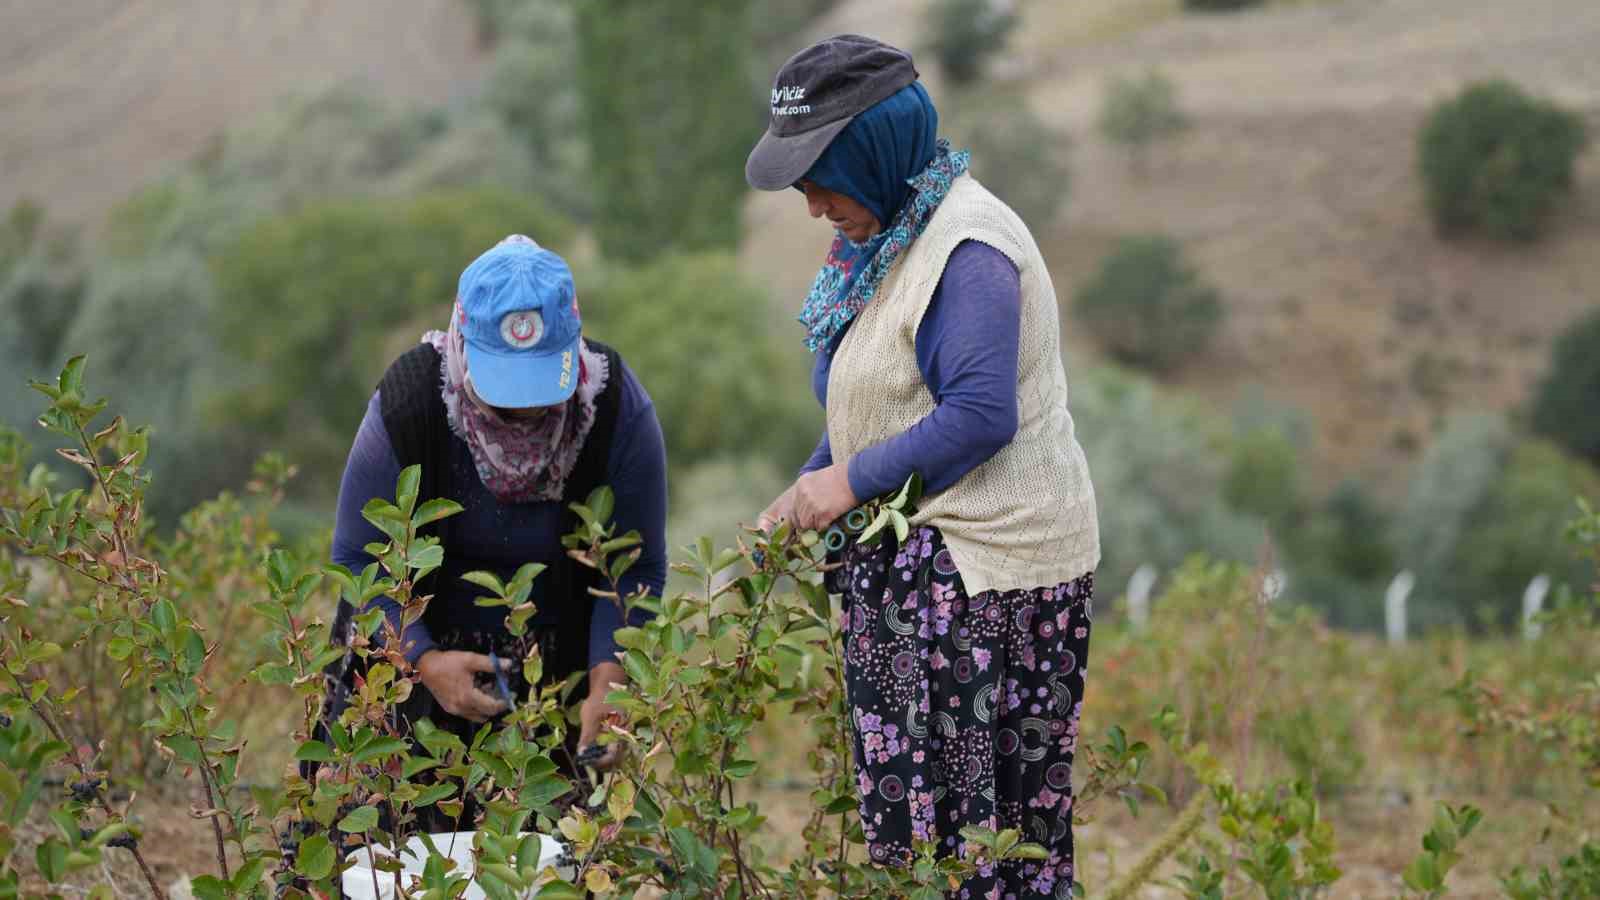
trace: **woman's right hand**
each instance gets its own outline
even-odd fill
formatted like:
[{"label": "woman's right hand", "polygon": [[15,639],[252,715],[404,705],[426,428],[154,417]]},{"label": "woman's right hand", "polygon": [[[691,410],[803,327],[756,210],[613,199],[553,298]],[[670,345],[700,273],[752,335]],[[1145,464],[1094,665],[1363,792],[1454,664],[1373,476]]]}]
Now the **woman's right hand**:
[{"label": "woman's right hand", "polygon": [[781,494],[762,512],[758,520],[758,528],[769,533],[775,528],[780,521],[794,521],[794,509],[796,485],[792,485]]},{"label": "woman's right hand", "polygon": [[[475,673],[494,673],[489,655],[474,652],[443,650],[429,650],[418,659],[417,670],[423,684],[446,712],[477,723],[483,722],[505,710],[505,703],[479,689],[475,682]],[[502,661],[504,667],[509,667],[509,661]]]}]

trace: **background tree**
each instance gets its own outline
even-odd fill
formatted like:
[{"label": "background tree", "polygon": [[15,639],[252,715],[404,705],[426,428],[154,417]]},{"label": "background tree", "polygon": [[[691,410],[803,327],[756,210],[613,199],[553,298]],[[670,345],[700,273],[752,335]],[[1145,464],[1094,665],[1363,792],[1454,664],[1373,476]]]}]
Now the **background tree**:
[{"label": "background tree", "polygon": [[1600,464],[1600,404],[1600,312],[1594,312],[1576,322],[1557,339],[1552,349],[1549,369],[1534,397],[1532,423],[1534,429],[1593,463]]},{"label": "background tree", "polygon": [[523,231],[559,252],[569,249],[573,226],[530,197],[466,190],[379,202],[360,200],[331,202],[258,223],[221,257],[217,267],[218,293],[230,299],[217,318],[224,347],[232,356],[237,377],[209,403],[212,414],[233,425],[234,436],[256,444],[255,450],[281,449],[304,461],[312,474],[305,488],[331,493],[357,422],[392,353],[416,342],[424,330],[446,325],[460,269],[508,233]]},{"label": "background tree", "polygon": [[1124,238],[1106,259],[1096,277],[1079,291],[1074,302],[1074,312],[1113,356],[1125,362],[1158,371],[1171,371],[1188,359],[1202,352],[1222,321],[1224,309],[1215,290],[1203,282],[1196,271],[1183,259],[1180,244],[1163,234]]},{"label": "background tree", "polygon": [[1105,87],[1099,118],[1099,127],[1103,135],[1126,149],[1136,174],[1143,175],[1148,171],[1148,156],[1150,145],[1171,137],[1186,129],[1187,119],[1180,110],[1176,85],[1158,70],[1152,70],[1140,77],[1126,76],[1114,78]]},{"label": "background tree", "polygon": [[670,249],[690,250],[734,247],[740,236],[740,205],[744,197],[743,162],[763,126],[763,95],[752,86],[749,0],[708,0],[702,3],[672,4],[640,0],[578,0],[576,21],[579,49],[578,77],[594,177],[595,229],[604,253],[618,260],[640,261]]},{"label": "background tree", "polygon": [[1487,81],[1468,86],[1456,97],[1435,107],[1419,137],[1418,158],[1430,213],[1439,233],[1449,235],[1476,228],[1497,238],[1530,240],[1540,235],[1557,198],[1573,189],[1575,161],[1588,143],[1585,125],[1580,115],[1529,95],[1508,81]]},{"label": "background tree", "polygon": [[1032,229],[1043,229],[1056,219],[1069,196],[1071,187],[1070,136],[1048,125],[1029,105],[1026,98],[1011,91],[980,88],[955,94],[950,112],[941,116],[941,128],[947,123],[958,147],[972,151],[972,172],[985,186],[1017,212]]},{"label": "background tree", "polygon": [[994,58],[1006,45],[1019,19],[1010,3],[1003,0],[934,0],[929,26],[928,49],[933,53],[946,77],[957,87],[969,86],[982,80]]}]

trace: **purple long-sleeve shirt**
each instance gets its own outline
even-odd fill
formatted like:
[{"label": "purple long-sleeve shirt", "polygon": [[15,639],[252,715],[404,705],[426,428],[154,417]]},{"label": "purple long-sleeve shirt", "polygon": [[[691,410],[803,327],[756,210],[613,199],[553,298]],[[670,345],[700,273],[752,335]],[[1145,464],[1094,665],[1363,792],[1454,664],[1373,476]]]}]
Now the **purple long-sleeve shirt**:
[{"label": "purple long-sleeve shirt", "polygon": [[[934,410],[907,430],[858,453],[849,461],[848,478],[852,491],[860,502],[899,488],[914,471],[922,474],[927,494],[941,492],[1010,443],[1018,427],[1016,387],[1021,309],[1020,274],[1006,255],[982,242],[967,240],[953,250],[915,336],[915,351],[920,372],[936,404]],[[841,333],[815,360],[812,388],[826,408],[828,376]],[[833,464],[827,432],[801,470],[802,474]]]},{"label": "purple long-sleeve shirt", "polygon": [[[507,580],[524,562],[557,563],[563,556],[564,505],[557,500],[503,505],[478,479],[466,443],[456,440],[450,462],[463,511],[452,518],[445,564],[439,571],[438,591],[431,603],[448,603],[451,622],[470,629],[498,626],[506,610],[476,606],[471,600],[484,592],[461,580],[462,573],[478,569],[494,571]],[[623,378],[606,479],[615,496],[613,519],[618,534],[637,529],[643,541],[641,557],[620,581],[625,597],[640,587],[659,596],[666,577],[665,527],[667,506],[666,457],[661,429],[649,396],[624,364],[614,376]],[[378,394],[373,394],[353,444],[342,479],[332,545],[332,561],[357,572],[374,560],[362,547],[387,538],[361,515],[362,505],[375,496],[392,501],[400,467],[382,419]],[[568,603],[581,602],[590,608],[589,666],[615,659],[614,632],[624,624],[621,610],[611,601],[586,597],[560,599]],[[418,620],[401,635],[405,656],[412,662],[437,645],[428,627]],[[549,623],[572,611],[541,603],[532,624]],[[387,597],[375,601],[398,626],[399,606]],[[628,624],[639,625],[648,615],[635,609]],[[539,580],[534,580],[534,598],[539,599]]]}]

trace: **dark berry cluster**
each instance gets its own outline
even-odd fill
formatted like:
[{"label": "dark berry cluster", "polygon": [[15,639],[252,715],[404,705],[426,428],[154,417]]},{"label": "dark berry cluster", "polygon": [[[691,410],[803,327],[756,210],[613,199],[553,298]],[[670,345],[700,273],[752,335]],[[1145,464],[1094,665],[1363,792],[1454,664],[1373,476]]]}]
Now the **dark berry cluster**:
[{"label": "dark berry cluster", "polygon": [[[130,833],[125,832],[114,837],[107,841],[105,846],[133,850],[137,848],[137,839]],[[79,831],[81,840],[92,840],[96,833],[95,829],[80,827]]]},{"label": "dark berry cluster", "polygon": [[104,783],[103,779],[97,778],[90,778],[70,784],[69,790],[74,800],[85,803],[93,802],[96,798],[100,789]]}]

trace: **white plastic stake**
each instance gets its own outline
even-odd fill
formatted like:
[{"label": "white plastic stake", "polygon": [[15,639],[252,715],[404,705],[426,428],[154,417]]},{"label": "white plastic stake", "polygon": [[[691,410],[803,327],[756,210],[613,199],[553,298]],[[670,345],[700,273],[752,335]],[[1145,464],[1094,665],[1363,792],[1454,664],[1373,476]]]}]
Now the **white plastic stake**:
[{"label": "white plastic stake", "polygon": [[1387,638],[1390,645],[1403,645],[1407,639],[1407,600],[1415,584],[1415,576],[1408,569],[1398,573],[1387,588],[1385,603],[1385,615]]},{"label": "white plastic stake", "polygon": [[1531,641],[1538,639],[1542,633],[1542,624],[1536,620],[1541,613],[1551,582],[1547,575],[1541,573],[1531,580],[1524,592],[1522,608],[1524,638]]},{"label": "white plastic stake", "polygon": [[1154,567],[1147,563],[1139,566],[1130,578],[1127,589],[1128,614],[1130,623],[1134,630],[1141,631],[1148,625],[1150,593],[1158,578],[1158,572]]},{"label": "white plastic stake", "polygon": [[1263,604],[1269,606],[1276,602],[1282,595],[1288,584],[1287,574],[1281,569],[1276,569],[1263,578],[1261,586],[1261,595],[1260,599]]}]

